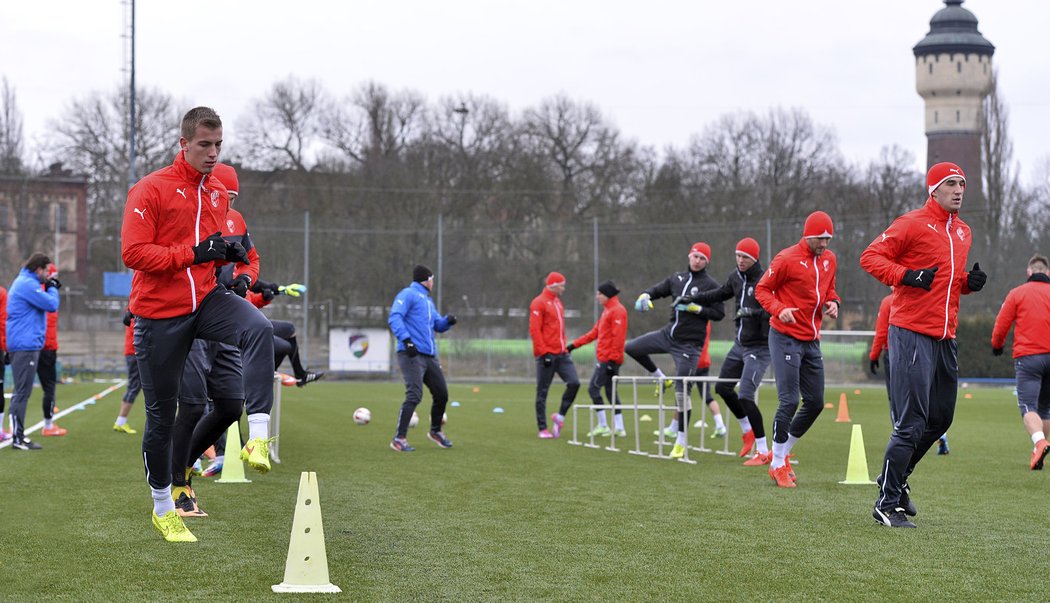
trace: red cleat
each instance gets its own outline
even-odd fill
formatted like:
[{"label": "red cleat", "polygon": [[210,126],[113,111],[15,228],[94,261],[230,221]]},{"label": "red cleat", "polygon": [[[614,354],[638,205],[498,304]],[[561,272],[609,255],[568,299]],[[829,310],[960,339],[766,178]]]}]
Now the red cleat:
[{"label": "red cleat", "polygon": [[755,436],[753,430],[749,430],[742,435],[743,446],[739,453],[739,457],[746,457],[751,451],[755,442]]},{"label": "red cleat", "polygon": [[785,467],[787,467],[788,471],[787,473],[789,478],[794,482],[797,481],[797,476],[793,469],[791,463],[791,459],[792,455],[789,454],[785,460]]},{"label": "red cleat", "polygon": [[767,452],[766,454],[756,453],[754,456],[743,463],[744,466],[758,466],[769,465],[772,460],[772,453]]},{"label": "red cleat", "polygon": [[1036,445],[1031,458],[1030,467],[1033,470],[1041,470],[1044,464],[1044,460],[1050,451],[1050,442],[1045,439],[1041,439]]},{"label": "red cleat", "polygon": [[790,466],[786,464],[776,469],[770,468],[768,473],[778,488],[795,488],[797,483],[789,477]]},{"label": "red cleat", "polygon": [[49,428],[46,427],[42,429],[41,434],[44,436],[64,436],[68,434],[68,430],[60,427],[56,424]]}]

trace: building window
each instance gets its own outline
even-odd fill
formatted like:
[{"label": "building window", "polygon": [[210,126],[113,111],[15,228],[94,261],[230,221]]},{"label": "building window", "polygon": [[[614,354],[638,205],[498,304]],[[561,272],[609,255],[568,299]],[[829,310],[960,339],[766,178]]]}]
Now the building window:
[{"label": "building window", "polygon": [[934,120],[935,124],[937,124],[939,120],[939,115],[937,111],[935,111],[934,114]]},{"label": "building window", "polygon": [[957,72],[960,73],[961,73],[962,69],[962,64],[961,62],[957,62]]},{"label": "building window", "polygon": [[0,230],[8,230],[10,223],[10,209],[8,205],[4,204],[0,204]]},{"label": "building window", "polygon": [[961,120],[961,115],[959,110],[957,110],[956,113],[956,121],[958,124]]},{"label": "building window", "polygon": [[929,74],[932,74],[933,72],[933,64],[931,63],[929,64],[928,65],[928,70]]},{"label": "building window", "polygon": [[68,212],[66,204],[62,203],[58,203],[56,206],[56,230],[63,232],[69,232],[68,217]]}]

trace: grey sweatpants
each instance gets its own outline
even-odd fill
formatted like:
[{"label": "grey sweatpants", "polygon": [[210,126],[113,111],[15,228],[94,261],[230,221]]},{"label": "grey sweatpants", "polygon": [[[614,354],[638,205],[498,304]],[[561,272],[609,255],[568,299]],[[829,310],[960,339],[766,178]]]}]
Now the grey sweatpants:
[{"label": "grey sweatpants", "polygon": [[27,405],[32,389],[37,369],[37,364],[40,350],[30,350],[28,351],[13,351],[9,353],[10,358],[14,384],[10,407],[13,441],[18,442],[24,441],[24,424]]}]

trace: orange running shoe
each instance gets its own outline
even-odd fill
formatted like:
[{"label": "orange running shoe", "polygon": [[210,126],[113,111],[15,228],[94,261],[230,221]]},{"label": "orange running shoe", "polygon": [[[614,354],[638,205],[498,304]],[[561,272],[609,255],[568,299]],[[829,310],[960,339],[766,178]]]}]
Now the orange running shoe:
[{"label": "orange running shoe", "polygon": [[764,454],[758,453],[743,463],[744,466],[758,466],[769,465],[772,460],[772,452],[768,452]]},{"label": "orange running shoe", "polygon": [[1045,439],[1041,439],[1036,445],[1031,458],[1030,467],[1033,470],[1041,470],[1043,467],[1045,458],[1050,452],[1050,442]]},{"label": "orange running shoe", "polygon": [[746,457],[751,451],[755,442],[755,436],[753,430],[749,430],[742,435],[743,446],[739,453],[739,457]]},{"label": "orange running shoe", "polygon": [[68,430],[60,427],[56,424],[53,424],[53,426],[49,428],[46,427],[42,429],[41,434],[44,436],[64,436],[68,434]]},{"label": "orange running shoe", "polygon": [[788,476],[790,469],[789,465],[786,464],[776,469],[770,468],[769,473],[776,485],[781,488],[795,488],[797,483]]}]

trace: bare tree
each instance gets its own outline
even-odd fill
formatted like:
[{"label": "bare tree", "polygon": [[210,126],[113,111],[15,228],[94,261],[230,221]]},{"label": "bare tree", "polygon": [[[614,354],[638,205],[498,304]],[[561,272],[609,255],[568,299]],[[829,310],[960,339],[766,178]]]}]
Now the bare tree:
[{"label": "bare tree", "polygon": [[320,83],[315,80],[301,81],[294,77],[290,77],[275,84],[263,99],[254,102],[252,113],[238,125],[243,128],[241,139],[235,147],[234,157],[244,164],[261,169],[292,169],[304,172],[312,168],[315,154],[319,149],[322,118],[328,102],[327,96]]},{"label": "bare tree", "polygon": [[0,90],[0,173],[13,174],[20,173],[23,169],[23,124],[21,112],[18,110],[15,91],[9,84],[8,80],[4,76]]},{"label": "bare tree", "polygon": [[981,209],[985,215],[985,226],[982,233],[987,250],[998,259],[1005,259],[1001,237],[1015,228],[1011,220],[1026,213],[1024,206],[1025,197],[1022,193],[1013,161],[1013,144],[1009,134],[1009,112],[999,93],[997,72],[993,72],[990,89],[983,102],[981,114],[981,164],[983,168],[983,194],[985,206]]},{"label": "bare tree", "polygon": [[419,139],[425,128],[424,116],[425,108],[423,97],[414,91],[391,92],[384,86],[375,82],[367,82],[342,103],[330,106],[324,118],[321,132],[324,139],[355,164],[375,166],[382,161],[396,158],[413,142]]}]

